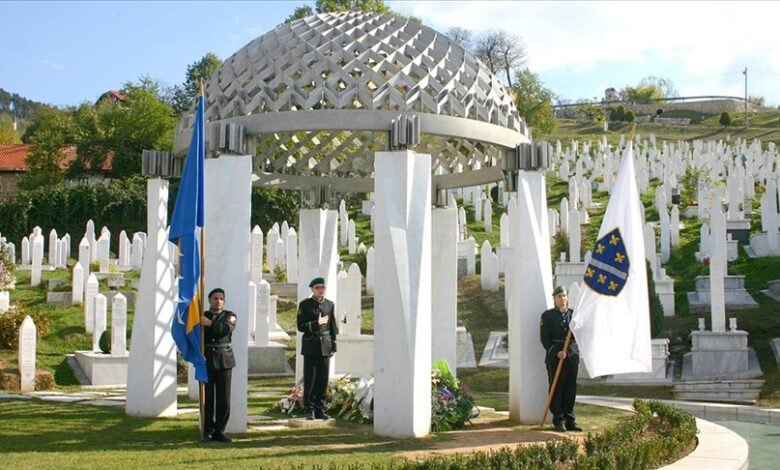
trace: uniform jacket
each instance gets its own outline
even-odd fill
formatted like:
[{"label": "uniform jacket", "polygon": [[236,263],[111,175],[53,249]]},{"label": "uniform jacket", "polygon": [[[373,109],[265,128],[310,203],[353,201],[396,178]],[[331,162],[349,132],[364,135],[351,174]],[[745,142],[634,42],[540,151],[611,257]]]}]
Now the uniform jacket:
[{"label": "uniform jacket", "polygon": [[235,327],[237,321],[237,317],[233,312],[224,310],[219,313],[214,313],[209,310],[205,312],[205,316],[213,322],[210,326],[204,326],[205,355],[206,363],[208,368],[218,370],[235,368],[235,359],[231,345],[232,333]]},{"label": "uniform jacket", "polygon": [[[336,324],[334,303],[324,297],[320,303],[311,296],[299,304],[297,315],[297,330],[303,333],[302,341],[301,354],[305,356],[331,357],[337,350],[336,336],[338,332]],[[320,326],[317,320],[321,316],[328,316],[328,323]]]},{"label": "uniform jacket", "polygon": [[[561,311],[556,308],[552,308],[542,313],[540,323],[540,338],[546,352],[545,362],[549,363],[553,361],[557,361],[557,353],[563,350],[565,339],[569,329],[569,323],[572,313],[572,309],[567,309],[568,314],[565,320]],[[569,345],[568,354],[568,358],[575,363],[579,363],[579,348],[573,335]]]}]

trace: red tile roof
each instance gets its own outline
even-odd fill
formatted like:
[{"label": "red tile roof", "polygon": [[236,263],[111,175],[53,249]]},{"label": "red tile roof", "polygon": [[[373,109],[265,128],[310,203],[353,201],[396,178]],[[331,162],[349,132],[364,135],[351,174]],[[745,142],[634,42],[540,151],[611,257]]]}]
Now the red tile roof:
[{"label": "red tile roof", "polygon": [[[0,171],[5,172],[23,172],[29,169],[26,161],[26,157],[32,149],[34,145],[26,144],[0,144]],[[65,154],[65,158],[62,160],[60,165],[62,169],[67,169],[77,156],[76,147],[72,145],[62,147],[61,151]],[[114,152],[110,152],[107,159],[102,166],[102,170],[110,170]]]}]

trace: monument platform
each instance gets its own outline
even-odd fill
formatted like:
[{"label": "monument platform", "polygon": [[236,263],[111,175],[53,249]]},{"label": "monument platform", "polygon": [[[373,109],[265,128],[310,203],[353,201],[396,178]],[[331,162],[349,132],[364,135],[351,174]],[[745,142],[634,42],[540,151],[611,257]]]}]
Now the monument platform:
[{"label": "monument platform", "polygon": [[75,351],[75,359],[84,376],[89,383],[85,385],[99,385],[126,386],[127,381],[129,353],[123,356],[116,356],[90,351]]}]

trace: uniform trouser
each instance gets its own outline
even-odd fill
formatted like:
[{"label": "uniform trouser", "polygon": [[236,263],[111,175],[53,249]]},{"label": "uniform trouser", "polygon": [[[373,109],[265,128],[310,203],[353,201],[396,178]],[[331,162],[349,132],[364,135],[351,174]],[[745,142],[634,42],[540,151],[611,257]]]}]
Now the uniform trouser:
[{"label": "uniform trouser", "polygon": [[[551,403],[550,410],[553,416],[553,423],[562,423],[573,424],[575,421],[574,406],[575,402],[577,385],[578,363],[565,358],[563,364],[561,371]],[[547,363],[547,367],[549,386],[551,387],[558,364],[557,358]]]},{"label": "uniform trouser", "polygon": [[224,432],[230,413],[230,401],[231,387],[232,369],[214,369],[208,368],[208,382],[204,384],[205,392],[205,433],[220,433]]},{"label": "uniform trouser", "polygon": [[303,403],[304,409],[308,412],[324,411],[324,402],[328,383],[329,373],[329,357],[315,356],[304,356],[303,385]]}]

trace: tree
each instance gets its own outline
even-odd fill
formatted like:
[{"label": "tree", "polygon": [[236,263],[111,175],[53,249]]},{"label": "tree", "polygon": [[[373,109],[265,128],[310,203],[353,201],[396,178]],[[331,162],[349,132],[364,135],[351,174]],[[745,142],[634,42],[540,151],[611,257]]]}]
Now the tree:
[{"label": "tree", "polygon": [[65,146],[73,144],[75,139],[75,132],[72,118],[69,112],[50,107],[41,107],[34,112],[31,124],[28,128],[23,138],[24,142],[33,146],[26,160],[28,170],[20,179],[18,185],[20,189],[29,190],[45,186],[56,185],[64,180],[65,154],[63,150]]},{"label": "tree", "polygon": [[629,123],[634,121],[636,117],[634,112],[629,110],[629,111],[626,112],[624,116],[624,121]]},{"label": "tree", "polygon": [[468,50],[471,50],[472,33],[469,29],[458,26],[455,26],[448,29],[447,35],[452,42]]},{"label": "tree", "polygon": [[526,49],[521,37],[515,34],[502,30],[488,30],[478,35],[474,43],[472,52],[484,63],[486,64],[492,73],[497,75],[501,70],[505,73],[508,86],[512,87],[512,75],[517,73],[525,65],[526,53]]},{"label": "tree", "polygon": [[638,82],[638,86],[643,87],[655,87],[665,99],[679,96],[677,91],[671,79],[661,77],[657,77],[653,75],[648,75]]},{"label": "tree", "polygon": [[490,30],[480,33],[475,39],[473,52],[484,64],[488,66],[489,70],[494,74],[503,69],[503,65],[500,61],[499,56],[499,49],[500,43],[499,32],[496,30]]},{"label": "tree", "polygon": [[284,21],[285,24],[290,23],[295,20],[304,18],[308,16],[312,16],[314,13],[310,5],[302,5],[295,8],[292,14],[287,17]]},{"label": "tree", "polygon": [[367,12],[384,13],[390,10],[385,4],[383,0],[316,0],[315,7],[317,13],[337,12],[344,11],[357,10]]},{"label": "tree", "polygon": [[555,124],[555,115],[552,106],[552,102],[554,95],[552,91],[544,87],[537,75],[526,69],[516,74],[516,84],[512,87],[515,97],[515,102],[518,112],[532,129],[537,136],[546,135],[553,131]]},{"label": "tree", "polygon": [[172,93],[173,97],[172,102],[176,114],[180,114],[188,110],[193,104],[199,89],[199,84],[201,80],[205,82],[221,65],[221,61],[216,54],[209,52],[200,59],[188,65],[185,76],[185,80],[182,85],[177,85],[173,87]]},{"label": "tree", "polygon": [[748,102],[757,106],[762,107],[764,106],[766,101],[764,96],[754,95],[750,95],[748,98]]},{"label": "tree", "polygon": [[0,144],[15,144],[22,143],[18,132],[13,129],[13,119],[6,115],[0,115]]},{"label": "tree", "polygon": [[670,98],[678,96],[677,92],[672,81],[666,78],[661,78],[651,75],[644,77],[636,86],[626,85],[619,93],[622,100],[638,103],[648,103],[662,101],[666,98]]},{"label": "tree", "polygon": [[720,116],[719,123],[724,126],[724,129],[732,124],[732,119],[729,113],[727,112],[722,112]]}]

